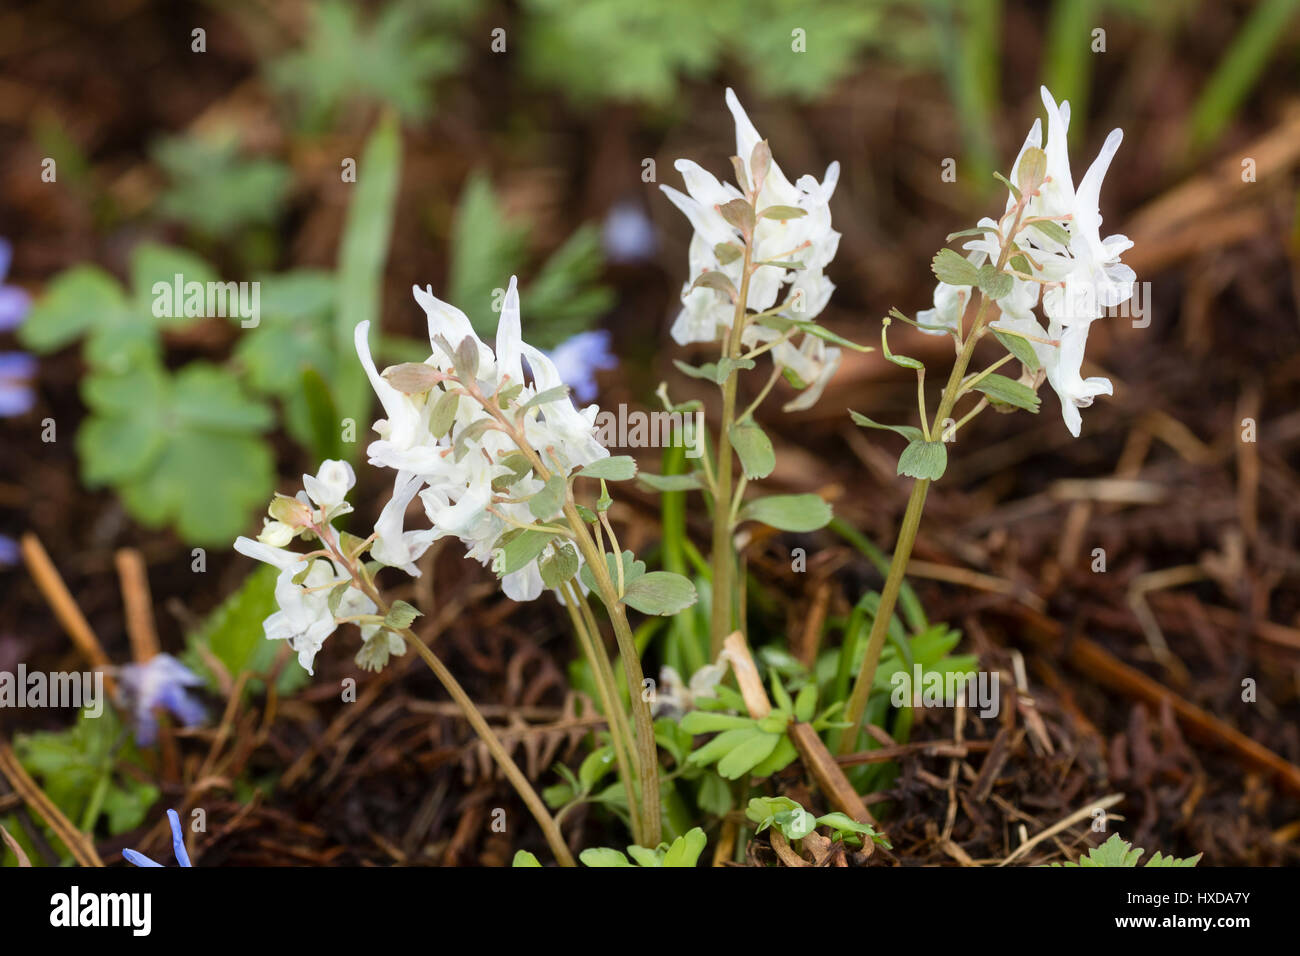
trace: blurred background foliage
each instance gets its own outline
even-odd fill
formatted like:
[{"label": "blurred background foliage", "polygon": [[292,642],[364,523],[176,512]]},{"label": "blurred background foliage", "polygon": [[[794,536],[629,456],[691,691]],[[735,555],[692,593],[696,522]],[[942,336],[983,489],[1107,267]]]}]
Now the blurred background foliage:
[{"label": "blurred background foliage", "polygon": [[[498,0],[151,3],[94,4],[75,33],[27,2],[0,15],[0,87],[0,126],[16,145],[0,163],[0,232],[16,242],[15,275],[37,298],[17,342],[44,358],[41,417],[75,432],[75,461],[64,462],[82,483],[31,517],[64,552],[92,551],[106,538],[103,487],[164,553],[226,547],[236,534],[256,530],[260,510],[279,482],[329,457],[360,457],[371,416],[369,393],[352,354],[352,328],[369,318],[380,364],[426,357],[423,322],[408,293],[417,282],[466,311],[482,335],[495,328],[494,301],[511,273],[521,278],[526,337],[547,349],[601,323],[614,330],[625,367],[618,397],[644,401],[659,379],[657,352],[685,265],[680,229],[665,230],[655,183],[672,180],[671,158],[732,139],[720,89],[734,85],[789,169],[818,172],[831,157],[846,164],[834,215],[847,240],[834,269],[840,317],[882,314],[889,303],[928,294],[928,257],[949,225],[980,209],[1024,134],[1040,81],[1074,105],[1070,136],[1082,150],[1115,124],[1137,133],[1117,203],[1133,207],[1272,121],[1269,82],[1295,85],[1300,0],[1219,3],[1206,0],[823,0]],[[107,720],[25,739],[19,755],[65,811],[89,828],[103,815],[110,834],[135,828],[156,796],[132,772],[140,757]],[[186,625],[187,662],[216,689],[243,671],[288,693],[301,678],[252,627],[272,608],[270,576],[222,580],[197,601],[211,613]],[[179,270],[189,279],[261,282],[261,324],[251,330],[230,319],[155,316],[148,290]],[[970,658],[950,655],[958,634],[920,619],[898,629],[883,675],[913,658],[934,669],[970,669]],[[665,495],[662,561],[676,571],[696,566],[679,501]],[[875,595],[867,590],[841,628],[851,656]],[[936,192],[938,162],[958,156],[959,190]],[[688,642],[672,642],[665,657],[686,673],[698,667]],[[44,156],[57,162],[58,194],[31,177]],[[765,664],[797,683],[810,675],[768,654]],[[656,234],[677,237],[656,270]],[[192,585],[186,572],[158,587],[184,594]],[[339,421],[356,421],[356,442],[340,440]],[[192,50],[194,26],[205,30],[203,53]],[[661,163],[653,180],[644,178],[647,157]],[[1300,250],[1300,218],[1292,217],[1293,246]],[[907,740],[906,711],[891,731]],[[828,652],[814,670],[838,666]]]}]

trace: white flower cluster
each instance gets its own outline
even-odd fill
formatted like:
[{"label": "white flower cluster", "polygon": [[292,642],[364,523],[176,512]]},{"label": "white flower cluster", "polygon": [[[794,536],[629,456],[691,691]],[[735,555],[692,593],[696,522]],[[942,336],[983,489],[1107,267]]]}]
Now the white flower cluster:
[{"label": "white flower cluster", "polygon": [[[323,528],[352,509],[344,498],[356,482],[352,467],[344,461],[326,460],[316,476],[303,475],[304,490],[294,498],[279,497],[271,504],[272,520],[267,520],[257,540],[240,536],[234,544],[236,551],[280,569],[274,590],[278,610],[263,622],[266,638],[286,640],[297,653],[301,666],[312,674],[316,654],[338,625],[336,618],[373,614],[378,610],[374,602],[352,584],[352,577],[334,558],[299,554],[286,548],[293,538],[312,526]],[[365,624],[361,629],[363,638],[369,641],[379,629],[377,624]],[[398,654],[403,650],[400,639],[391,634],[389,650]],[[331,593],[342,584],[349,585],[331,609]]]},{"label": "white flower cluster", "polygon": [[[551,358],[521,340],[518,292],[513,277],[505,298],[494,351],[477,338],[466,315],[417,287],[414,295],[427,314],[432,356],[417,369],[422,380],[403,391],[376,370],[367,342],[368,322],[358,325],[355,334],[356,351],[387,416],[373,424],[379,438],[368,446],[369,463],[397,470],[393,494],[381,512],[371,537],[363,542],[335,533],[331,521],[353,510],[345,499],[356,480],[350,464],[326,460],[316,476],[303,475],[304,490],[294,498],[276,497],[258,540],[241,537],[234,543],[237,551],[280,569],[274,593],[279,609],[264,622],[267,638],[288,640],[310,674],[316,653],[342,620],[376,616],[359,622],[365,645],[357,663],[381,668],[389,655],[405,651],[403,639],[379,621],[376,603],[357,586],[348,562],[356,562],[367,548],[373,560],[418,576],[416,563],[434,540],[451,535],[462,540],[470,556],[486,564],[499,557],[498,542],[510,529],[533,524],[536,516],[527,501],[546,486],[529,468],[512,436],[494,426],[497,420],[464,389],[466,385],[507,411],[554,475],[564,476],[609,454],[595,437],[596,405],[576,410]],[[519,602],[537,598],[544,587],[537,559],[501,578],[506,595]],[[432,528],[405,531],[406,511],[418,494]],[[299,534],[320,543],[320,550],[305,555],[286,549]],[[448,400],[455,408],[440,426],[434,421]]]},{"label": "white flower cluster", "polygon": [[[811,175],[803,175],[792,185],[773,160],[763,180],[754,207],[759,216],[754,227],[751,258],[754,263],[799,263],[799,268],[767,264],[756,269],[749,281],[745,306],[755,312],[768,311],[781,302],[784,316],[801,321],[812,321],[824,310],[835,287],[823,272],[837,251],[840,234],[832,229],[829,203],[838,181],[839,164],[832,161],[820,183]],[[730,330],[736,307],[714,288],[692,285],[701,274],[720,271],[739,290],[742,285],[741,233],[722,214],[719,207],[735,199],[746,199],[753,170],[746,170],[761,138],[731,88],[725,98],[736,124],[737,174],[740,187],[720,181],[693,161],[678,159],[674,165],[683,177],[688,195],[663,184],[660,188],[688,218],[694,230],[689,249],[690,274],[682,292],[682,308],[670,331],[678,344],[717,341]],[[840,362],[840,350],[811,335],[805,335],[799,347],[787,341],[772,348],[773,360],[793,374],[807,389],[786,407],[788,411],[813,406]],[[752,322],[746,326],[742,341],[747,347],[776,338],[780,334],[772,328]],[[786,220],[761,216],[764,209],[778,206],[795,207],[805,214]]]},{"label": "white flower cluster", "polygon": [[[437,380],[428,391],[404,392],[377,371],[367,344],[368,323],[360,323],[355,333],[356,350],[387,417],[373,423],[379,438],[366,449],[370,463],[398,471],[393,495],[377,523],[372,558],[417,576],[414,562],[433,540],[453,535],[465,545],[468,556],[487,564],[495,559],[499,538],[513,527],[535,523],[528,501],[545,483],[528,468],[519,468],[520,453],[511,435],[489,426],[495,421],[479,401],[460,395],[448,430],[437,436],[431,428],[435,410],[446,394],[459,388],[454,380]],[[522,341],[519,297],[513,276],[503,302],[494,351],[479,339],[465,313],[433,296],[431,289],[414,288],[415,298],[426,312],[432,353],[424,364],[435,372],[456,375],[457,350],[469,353],[476,387],[481,395],[506,400],[510,414],[548,391],[552,397],[524,410],[519,417],[527,443],[540,454],[553,474],[566,475],[609,454],[596,438],[594,424],[599,408],[594,404],[580,410],[559,390],[564,384],[553,361],[546,354]],[[513,601],[535,600],[544,588],[537,560],[502,577],[503,590]],[[428,530],[403,532],[405,510],[418,493],[432,527]],[[532,377],[525,379],[524,362]]]},{"label": "white flower cluster", "polygon": [[[1081,369],[1089,327],[1107,308],[1120,305],[1133,295],[1134,271],[1119,260],[1132,243],[1123,235],[1100,236],[1099,196],[1102,180],[1122,140],[1122,129],[1113,130],[1077,188],[1074,184],[1066,146],[1070,113],[1067,101],[1058,106],[1045,86],[1040,92],[1048,115],[1046,146],[1042,144],[1041,122],[1036,119],[1013,166],[1014,178],[1028,149],[1042,149],[1046,156],[1046,178],[1037,195],[1028,200],[1023,219],[1041,218],[1057,224],[1064,232],[1028,225],[1013,237],[1014,248],[1030,265],[1032,278],[1015,277],[1010,293],[996,300],[1001,313],[992,328],[1026,335],[1044,369],[1049,383],[1060,398],[1063,418],[1072,435],[1079,436],[1081,425],[1080,408],[1091,405],[1096,395],[1113,393],[1110,381],[1102,377],[1082,378]],[[934,308],[918,313],[917,322],[954,330],[973,293],[972,286],[954,286],[940,282],[934,293]],[[977,267],[999,258],[1006,218],[1000,223],[988,217],[978,222],[985,234],[964,244],[970,262]],[[1040,301],[1049,325],[1044,329],[1032,311]],[[1007,202],[1008,211],[1016,204],[1013,196]]]}]

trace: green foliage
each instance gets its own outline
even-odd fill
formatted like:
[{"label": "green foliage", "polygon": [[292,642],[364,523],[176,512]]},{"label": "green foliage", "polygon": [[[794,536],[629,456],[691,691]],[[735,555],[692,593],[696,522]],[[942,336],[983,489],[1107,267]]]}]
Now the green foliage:
[{"label": "green foliage", "polygon": [[[535,224],[506,216],[485,173],[481,171],[472,174],[464,186],[450,242],[449,300],[465,311],[479,335],[486,338],[495,333],[505,277],[522,273],[529,262],[528,238]],[[603,266],[598,228],[588,223],[573,233],[568,240],[537,268],[531,282],[521,287],[520,296],[526,307],[525,324],[527,341],[547,350],[591,326],[614,302],[613,290],[596,283]]]},{"label": "green foliage", "polygon": [[[312,449],[317,460],[342,457],[338,426],[339,418],[329,383],[334,381],[338,362],[331,332],[337,285],[331,272],[304,269],[260,278],[260,323],[256,329],[243,332],[234,350],[234,359],[245,370],[248,382],[257,392],[277,398],[282,404],[284,423],[291,437],[301,445]],[[345,365],[353,353],[343,355]]]},{"label": "green foliage", "polygon": [[889,848],[891,843],[870,825],[859,822],[840,812],[834,812],[815,817],[794,800],[784,796],[771,797],[758,797],[750,799],[746,812],[747,818],[757,824],[756,832],[761,833],[769,828],[777,828],[788,840],[802,840],[820,826],[826,826],[832,830],[836,838],[847,845],[861,846],[863,837],[868,837],[876,843]]},{"label": "green foliage", "polygon": [[745,64],[764,95],[813,99],[850,72],[862,50],[884,44],[901,59],[913,59],[923,52],[925,40],[917,14],[894,3],[833,0],[794,7],[780,0],[723,0],[704,6],[685,0],[647,0],[633,4],[615,0],[528,0],[523,49],[527,68],[538,80],[560,87],[581,104],[607,99],[643,101],[663,106],[673,102],[682,79],[705,77],[725,62]]},{"label": "green foliage", "polygon": [[818,495],[810,493],[786,495],[773,495],[751,500],[742,507],[738,515],[739,520],[755,520],[779,530],[801,533],[817,530],[828,524],[832,517],[832,507]]},{"label": "green foliage", "polygon": [[182,275],[185,282],[207,283],[216,279],[215,271],[199,257],[180,249],[143,241],[134,248],[129,264],[130,290],[124,289],[116,279],[95,265],[77,265],[61,273],[52,280],[19,330],[20,342],[37,353],[49,353],[84,338],[84,359],[98,370],[123,372],[142,360],[160,355],[160,332],[193,324],[198,315],[186,314],[183,301],[169,309],[154,309],[156,282],[172,287],[176,273]]},{"label": "green foliage", "polygon": [[[633,845],[627,847],[627,855],[613,848],[588,848],[580,854],[580,861],[587,867],[695,867],[706,845],[706,837],[703,830],[697,827],[674,839],[671,844],[662,843],[654,849]],[[632,858],[633,862],[628,859],[629,854]]]},{"label": "green foliage", "polygon": [[75,439],[85,482],[91,487],[113,485],[136,520],[154,528],[171,522],[186,540],[198,543],[226,543],[244,526],[251,510],[268,498],[273,486],[274,464],[270,451],[258,436],[272,425],[273,416],[266,406],[245,394],[237,381],[215,365],[194,361],[174,375],[155,361],[143,362],[125,374],[98,373],[84,380],[82,394],[90,413]]},{"label": "green foliage", "polygon": [[945,248],[936,253],[932,261],[932,271],[940,281],[952,286],[973,286],[979,284],[979,270],[965,257],[954,250]]},{"label": "green foliage", "polygon": [[897,466],[897,474],[925,480],[936,480],[942,477],[947,465],[947,451],[945,443],[938,441],[915,440],[909,443],[900,456]]},{"label": "green foliage", "polygon": [[[187,636],[187,650],[182,660],[192,671],[205,679],[212,690],[219,690],[220,683],[207,661],[209,656],[218,660],[231,679],[246,671],[256,676],[247,683],[249,691],[258,692],[269,678],[282,643],[265,639],[263,621],[277,609],[273,591],[279,571],[271,566],[259,565],[229,597],[208,615],[200,627]],[[294,658],[294,664],[281,668],[275,687],[282,694],[287,694],[305,684],[308,676]]]},{"label": "green foliage", "polygon": [[[142,768],[130,737],[110,707],[97,718],[83,712],[69,729],[57,732],[43,732],[18,736],[14,741],[15,750],[23,766],[39,783],[46,794],[82,832],[93,833],[102,818],[111,836],[139,827],[161,793],[156,787],[141,780],[146,774],[128,772],[127,767]],[[60,845],[51,832],[45,833],[55,846]],[[65,853],[64,862],[70,861],[72,855]]]},{"label": "green foliage", "polygon": [[412,0],[396,0],[383,6],[368,22],[363,22],[360,6],[343,0],[324,0],[314,6],[307,38],[301,47],[278,57],[266,67],[271,84],[292,101],[306,128],[321,130],[347,106],[382,103],[398,111],[404,119],[418,119],[429,115],[435,83],[458,67],[464,56],[456,33],[474,4],[465,0],[427,4]]},{"label": "green foliage", "polygon": [[382,304],[382,280],[391,238],[401,169],[402,139],[395,117],[388,113],[380,120],[367,142],[359,163],[355,195],[350,203],[338,254],[337,296],[333,340],[336,355],[347,359],[335,362],[330,382],[334,385],[333,395],[339,417],[362,421],[373,399],[368,381],[354,353],[354,331],[360,322],[367,321],[377,330]]},{"label": "green foliage", "polygon": [[[1141,856],[1145,852],[1143,848],[1135,848],[1116,833],[1111,835],[1101,846],[1093,848],[1076,862],[1052,863],[1051,867],[1136,867]],[[1195,867],[1203,854],[1198,854],[1192,857],[1181,859],[1163,856],[1158,850],[1143,866],[1150,867]]]},{"label": "green foliage", "polygon": [[984,376],[972,385],[972,389],[984,393],[992,403],[1021,409],[1034,413],[1038,413],[1041,400],[1034,390],[1020,382],[996,373],[991,373]]},{"label": "green foliage", "polygon": [[159,211],[165,216],[182,221],[200,235],[216,238],[229,238],[246,226],[263,226],[273,224],[283,205],[290,183],[290,171],[276,160],[241,157],[237,133],[233,130],[223,130],[214,134],[167,137],[157,142],[152,149],[153,157],[169,176],[170,184],[159,200]]}]

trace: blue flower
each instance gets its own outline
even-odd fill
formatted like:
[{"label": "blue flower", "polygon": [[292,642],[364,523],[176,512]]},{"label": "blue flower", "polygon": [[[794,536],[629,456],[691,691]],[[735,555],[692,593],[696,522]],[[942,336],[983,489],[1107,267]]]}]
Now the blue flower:
[{"label": "blue flower", "polygon": [[119,669],[118,680],[128,707],[133,712],[136,740],[141,746],[148,747],[154,743],[157,733],[157,722],[154,714],[155,708],[162,708],[170,713],[186,727],[201,723],[206,715],[202,704],[187,692],[186,688],[201,685],[203,681],[174,658],[161,652],[142,664],[128,664]]},{"label": "blue flower", "polygon": [[579,333],[571,337],[547,354],[558,370],[560,380],[570,385],[576,398],[581,402],[590,402],[598,393],[595,371],[616,368],[618,359],[609,350],[611,335],[606,329]]},{"label": "blue flower", "polygon": [[[182,867],[193,867],[187,852],[179,818],[175,810],[169,809],[167,813],[172,832],[174,853],[178,863]],[[123,857],[132,864],[138,867],[162,867],[163,865],[132,849],[122,849]]]},{"label": "blue flower", "polygon": [[19,287],[3,284],[12,258],[12,245],[4,239],[0,239],[0,332],[11,331],[23,322],[30,307],[30,296]]},{"label": "blue flower", "polygon": [[24,414],[30,410],[35,402],[35,394],[28,382],[36,376],[36,360],[25,352],[0,352],[0,417],[12,417]]}]

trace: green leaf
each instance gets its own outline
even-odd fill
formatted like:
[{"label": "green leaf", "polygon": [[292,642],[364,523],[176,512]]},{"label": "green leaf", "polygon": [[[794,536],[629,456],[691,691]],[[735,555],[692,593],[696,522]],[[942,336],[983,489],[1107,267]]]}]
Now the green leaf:
[{"label": "green leaf", "polygon": [[752,479],[761,479],[771,474],[775,467],[776,461],[774,449],[771,441],[763,430],[750,418],[732,425],[730,431],[731,442],[739,458],[746,477]]},{"label": "green leaf", "polygon": [[559,474],[554,474],[546,482],[543,488],[534,494],[528,501],[528,507],[533,516],[543,521],[549,520],[559,512],[564,502],[566,490],[565,478]]},{"label": "green leaf", "polygon": [[992,299],[999,299],[1011,293],[1014,283],[1014,278],[1008,273],[999,271],[996,266],[991,263],[987,263],[978,270],[978,283],[981,290]]},{"label": "green leaf", "polygon": [[1029,225],[1062,246],[1068,246],[1070,242],[1070,235],[1062,225],[1052,220],[1036,220]]},{"label": "green leaf", "polygon": [[641,483],[655,490],[666,492],[693,490],[700,490],[703,486],[698,473],[666,475],[662,475],[640,471],[637,477]]},{"label": "green leaf", "polygon": [[533,867],[540,868],[542,865],[534,854],[522,849],[517,851],[512,860],[512,867]]},{"label": "green leaf", "polygon": [[939,251],[935,256],[932,262],[932,270],[940,281],[953,286],[972,286],[978,284],[978,269],[962,255],[953,250],[945,248]]},{"label": "green leaf", "polygon": [[19,343],[38,353],[49,353],[70,343],[100,324],[117,325],[127,321],[127,304],[119,283],[104,270],[92,265],[79,265],[58,274],[47,286],[44,294],[35,301],[26,319],[16,330]]},{"label": "green leaf", "polygon": [[722,293],[734,302],[738,298],[738,293],[730,279],[724,273],[717,271],[708,271],[698,276],[692,284],[691,289],[702,288],[709,288]]},{"label": "green leaf", "polygon": [[755,520],[780,530],[792,532],[809,532],[824,527],[832,518],[831,506],[816,494],[775,495],[755,499],[745,504],[741,509],[738,517],[740,521]]},{"label": "green leaf", "polygon": [[784,769],[796,760],[799,756],[798,750],[786,734],[782,733],[779,737],[776,746],[768,757],[754,766],[751,771],[751,775],[758,778],[770,776]]},{"label": "green leaf", "polygon": [[463,58],[462,46],[452,29],[464,16],[465,5],[449,4],[430,5],[398,3],[384,5],[372,17],[363,17],[362,9],[342,0],[327,0],[312,7],[303,45],[272,60],[267,71],[272,86],[287,97],[305,128],[324,131],[349,105],[384,104],[397,110],[404,119],[419,119],[428,115],[434,81],[453,72]]},{"label": "green leaf", "polygon": [[269,408],[245,395],[236,381],[215,366],[195,361],[173,376],[156,365],[146,365],[129,375],[94,374],[83,382],[83,395],[91,412],[75,440],[85,479],[89,485],[114,484],[133,516],[150,527],[173,523],[185,540],[200,544],[227,543],[245,527],[251,512],[269,499],[274,474],[271,453],[257,436],[273,422]]},{"label": "green leaf", "polygon": [[713,733],[742,728],[754,728],[756,724],[753,718],[743,716],[697,710],[692,710],[682,716],[679,725],[682,729],[693,735]]},{"label": "green leaf", "polygon": [[1029,341],[1021,336],[1001,331],[994,328],[993,332],[998,341],[1031,372],[1036,372],[1040,366],[1037,355]]},{"label": "green leaf", "polygon": [[457,392],[444,391],[439,397],[434,404],[430,414],[429,427],[430,433],[437,438],[442,438],[449,432],[454,422],[456,413],[459,405],[460,396]]},{"label": "green leaf", "polygon": [[694,585],[688,578],[672,572],[656,571],[639,576],[626,585],[623,597],[624,603],[644,613],[658,615],[671,615],[695,604],[698,598]]},{"label": "green leaf", "polygon": [[958,238],[972,237],[981,236],[987,234],[996,234],[996,228],[991,226],[979,226],[962,230],[947,235],[945,241],[950,242]]},{"label": "green leaf", "polygon": [[945,444],[941,442],[913,440],[904,450],[898,461],[897,474],[922,479],[936,480],[943,476],[947,462],[947,453]]},{"label": "green leaf", "polygon": [[915,426],[896,426],[879,423],[853,410],[848,410],[854,423],[862,427],[892,431],[911,441],[923,440],[923,432]]},{"label": "green leaf", "polygon": [[535,395],[521,406],[520,411],[525,411],[531,408],[540,406],[568,398],[570,388],[566,385],[561,385],[543,391]]},{"label": "green leaf", "polygon": [[803,217],[807,214],[806,210],[798,207],[786,205],[770,205],[759,212],[759,217],[782,221],[787,221]]},{"label": "green leaf", "polygon": [[726,779],[736,779],[748,772],[768,757],[776,747],[782,735],[767,733],[756,733],[729,750],[727,754],[718,761],[717,772]]},{"label": "green leaf", "polygon": [[974,390],[982,392],[993,401],[1023,409],[1035,413],[1039,411],[1041,400],[1034,390],[1020,382],[996,373],[991,373],[973,384]]},{"label": "green leaf", "polygon": [[531,564],[542,552],[553,537],[551,533],[530,529],[526,529],[513,535],[501,548],[502,554],[500,568],[502,574],[513,573]]},{"label": "green leaf", "polygon": [[1047,172],[1047,158],[1045,153],[1042,149],[1035,147],[1029,147],[1025,150],[1015,174],[1017,183],[1022,194],[1027,193],[1032,195],[1044,182]]},{"label": "green leaf", "polygon": [[[187,650],[181,659],[193,672],[206,679],[210,689],[217,691],[222,686],[207,662],[210,655],[220,662],[228,676],[234,678],[246,670],[255,676],[246,687],[246,693],[259,693],[273,669],[281,643],[264,638],[263,621],[277,610],[274,592],[278,569],[260,563],[228,597],[207,616],[199,627],[188,634],[186,640]],[[294,665],[281,668],[276,687],[282,693],[289,693],[306,683],[308,675],[293,656]]]},{"label": "green leaf", "polygon": [[539,567],[543,583],[548,589],[555,589],[572,579],[578,571],[580,563],[577,553],[573,546],[567,543],[555,544],[552,554],[542,560]]},{"label": "green leaf", "polygon": [[581,852],[579,859],[586,867],[632,867],[633,865],[624,853],[610,848],[589,848]]},{"label": "green leaf", "polygon": [[292,180],[290,170],[279,161],[241,156],[238,130],[232,126],[202,133],[163,138],[154,144],[151,151],[154,159],[168,175],[171,184],[158,200],[162,215],[182,221],[203,236],[221,238],[230,237],[246,226],[271,225],[280,214]]},{"label": "green leaf", "polygon": [[793,711],[796,721],[807,722],[813,719],[815,714],[818,696],[818,690],[815,682],[811,682],[801,688],[794,703]]},{"label": "green leaf", "polygon": [[624,455],[606,457],[595,461],[583,467],[577,474],[582,477],[616,481],[630,480],[637,475],[637,466],[635,461],[632,457]]},{"label": "green leaf", "polygon": [[400,630],[409,628],[416,618],[422,616],[421,612],[407,602],[400,600],[393,602],[383,621],[385,626],[394,630]]},{"label": "green leaf", "polygon": [[747,200],[740,198],[735,198],[719,205],[718,209],[724,219],[731,225],[746,235],[752,234],[755,224],[755,212],[753,207]]},{"label": "green leaf", "polygon": [[705,833],[700,827],[694,827],[686,833],[676,838],[669,847],[660,865],[664,867],[693,867],[697,865],[700,856],[705,848],[707,841]]}]

